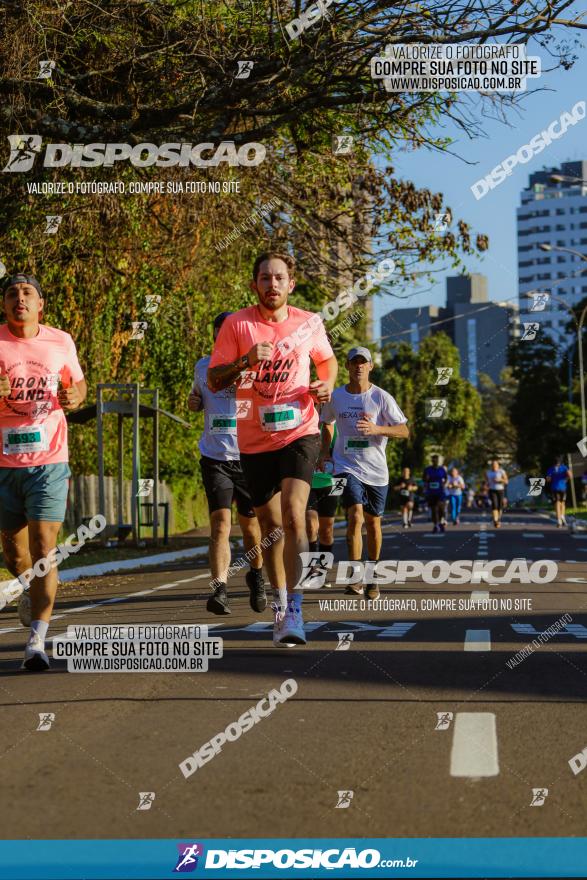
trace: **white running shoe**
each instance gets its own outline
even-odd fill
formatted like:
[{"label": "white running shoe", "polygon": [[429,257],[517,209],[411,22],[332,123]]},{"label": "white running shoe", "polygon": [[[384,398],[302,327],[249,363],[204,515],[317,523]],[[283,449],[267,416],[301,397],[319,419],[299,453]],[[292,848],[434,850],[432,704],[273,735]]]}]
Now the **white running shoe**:
[{"label": "white running shoe", "polygon": [[295,647],[295,643],[282,641],[283,629],[283,625],[285,618],[285,613],[280,605],[272,603],[271,607],[274,613],[273,643],[275,647],[284,648]]},{"label": "white running shoe", "polygon": [[32,616],[30,595],[29,591],[24,591],[20,597],[18,605],[18,613],[19,619],[23,627],[29,628],[32,621]]},{"label": "white running shoe", "polygon": [[[297,613],[298,627],[296,634],[291,634],[288,624],[288,609],[284,611],[280,605],[273,603],[271,606],[274,612],[273,643],[275,647],[284,648],[292,648],[306,643],[301,611]],[[300,637],[299,633],[300,625],[303,642],[298,641]],[[293,608],[290,602],[288,607]]]},{"label": "white running shoe", "polygon": [[24,592],[22,585],[16,578],[9,580],[0,582],[0,610],[14,601]]},{"label": "white running shoe", "polygon": [[46,671],[50,666],[48,657],[44,649],[45,643],[38,634],[34,633],[31,637],[25,649],[24,660],[21,669],[34,672]]},{"label": "white running shoe", "polygon": [[280,641],[290,645],[302,645],[306,644],[306,639],[301,608],[297,608],[291,600],[288,605],[282,620],[280,622]]}]

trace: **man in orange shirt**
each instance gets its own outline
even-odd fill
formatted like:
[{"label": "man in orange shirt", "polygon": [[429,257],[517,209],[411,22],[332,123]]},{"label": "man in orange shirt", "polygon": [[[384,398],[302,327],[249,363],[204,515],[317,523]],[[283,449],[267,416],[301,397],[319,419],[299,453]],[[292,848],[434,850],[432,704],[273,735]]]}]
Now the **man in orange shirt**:
[{"label": "man in orange shirt", "polygon": [[[67,424],[64,411],[76,409],[86,397],[87,389],[73,340],[68,333],[40,323],[44,302],[40,285],[34,276],[18,274],[7,279],[4,288],[4,305],[6,323],[0,326],[0,428],[2,436],[0,451],[0,533],[5,563],[12,575],[18,577],[55,551],[57,539],[65,514],[70,472],[68,462]],[[29,592],[22,594],[19,612],[22,624],[32,628],[26,648],[23,668],[29,671],[44,671],[50,666],[45,650],[45,640],[55,599],[58,581],[56,568],[48,567],[46,574],[33,578]]]},{"label": "man in orange shirt", "polygon": [[[264,539],[281,527],[284,535],[271,543],[264,556],[275,599],[274,645],[306,644],[301,607],[301,591],[296,591],[301,572],[300,553],[308,551],[305,515],[310,486],[320,447],[318,416],[315,404],[329,401],[336,379],[338,366],[320,316],[288,305],[288,298],[295,286],[295,260],[287,254],[268,251],[255,260],[251,288],[258,296],[258,304],[241,310],[225,319],[214,347],[208,371],[208,385],[215,392],[237,382],[237,434],[242,466]],[[310,361],[315,364],[318,380],[310,382]]]}]

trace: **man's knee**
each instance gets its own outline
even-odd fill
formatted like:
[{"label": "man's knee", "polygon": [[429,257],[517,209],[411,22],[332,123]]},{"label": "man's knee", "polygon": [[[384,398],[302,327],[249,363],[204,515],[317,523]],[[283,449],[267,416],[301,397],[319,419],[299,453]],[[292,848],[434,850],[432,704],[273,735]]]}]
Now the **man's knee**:
[{"label": "man's knee", "polygon": [[366,512],[365,514],[366,527],[369,532],[378,533],[381,529],[381,516],[375,516]]},{"label": "man's knee", "polygon": [[301,504],[287,504],[282,511],[283,526],[284,532],[306,532],[306,515],[305,506]]},{"label": "man's knee", "polygon": [[229,510],[221,509],[223,510],[214,511],[211,516],[211,538],[216,541],[229,538],[231,527],[231,518]]},{"label": "man's knee", "polygon": [[354,530],[362,526],[364,518],[361,506],[355,506],[357,507],[348,508],[347,513],[347,524],[349,530]]}]

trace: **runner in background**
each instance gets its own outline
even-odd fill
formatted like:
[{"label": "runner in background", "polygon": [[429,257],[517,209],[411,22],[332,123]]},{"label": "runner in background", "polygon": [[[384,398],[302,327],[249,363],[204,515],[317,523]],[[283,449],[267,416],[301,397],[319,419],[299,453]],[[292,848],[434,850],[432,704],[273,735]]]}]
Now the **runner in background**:
[{"label": "runner in background", "polygon": [[[68,436],[65,412],[77,409],[86,397],[87,389],[73,340],[68,333],[41,323],[44,300],[39,283],[34,276],[19,274],[8,278],[5,283],[3,300],[6,323],[0,327],[0,427],[2,434],[0,457],[0,529],[4,563],[12,575],[17,577],[32,568],[34,564],[51,556],[57,561],[57,540],[65,515],[70,473],[68,462]],[[58,579],[56,567],[49,567],[47,574],[32,578],[29,591],[20,590],[19,616],[23,625],[31,627],[22,668],[34,672],[49,669],[49,660],[45,651],[45,642],[57,591]]]},{"label": "runner in background", "polygon": [[[388,488],[389,475],[385,450],[389,438],[404,439],[409,436],[406,418],[391,394],[368,381],[373,365],[370,350],[361,346],[350,349],[347,358],[349,383],[334,390],[331,401],[321,409],[320,419],[324,426],[318,468],[323,469],[325,461],[329,460],[335,421],[337,428],[337,435],[332,454],[335,475],[346,479],[342,500],[347,516],[347,544],[349,561],[360,561],[362,554],[362,527],[365,520],[367,535],[368,561],[374,564],[378,562],[382,543],[381,518],[384,511]],[[365,594],[369,600],[379,597],[379,587],[367,579],[364,584]],[[358,591],[349,585],[346,592],[357,595],[363,592],[363,586]]]},{"label": "runner in background", "polygon": [[[317,553],[332,552],[334,541],[334,525],[336,512],[342,491],[342,485],[339,492],[337,484],[342,480],[333,481],[333,465],[331,461],[325,463],[325,471],[315,471],[313,475],[306,513],[306,523],[309,547],[310,552]],[[304,585],[308,590],[313,587],[312,572],[304,580]],[[322,569],[317,568],[315,576],[316,582],[321,584],[323,580]],[[331,447],[331,452],[336,436],[336,424],[334,437]]]},{"label": "runner in background", "polygon": [[[329,401],[336,378],[338,366],[320,316],[288,305],[288,298],[295,286],[295,260],[288,254],[270,252],[259,255],[254,264],[251,288],[258,298],[258,304],[241,310],[226,318],[220,330],[208,368],[208,385],[215,393],[237,382],[237,404],[242,412],[237,420],[237,434],[242,466],[263,536],[269,545],[264,555],[266,567],[273,590],[275,618],[273,640],[276,645],[306,644],[302,613],[302,591],[298,588],[302,573],[300,553],[308,552],[305,515],[312,477],[320,447],[318,416],[315,405]],[[315,364],[318,380],[310,380],[310,362]]]},{"label": "runner in background", "polygon": [[508,477],[506,472],[500,465],[499,460],[493,460],[491,464],[491,469],[486,472],[487,481],[489,489],[489,496],[491,504],[494,528],[500,528],[506,487],[508,482]]},{"label": "runner in background", "polygon": [[[249,602],[254,612],[261,613],[267,605],[262,569],[261,532],[241,466],[237,439],[236,388],[235,384],[214,394],[207,386],[207,371],[211,356],[205,356],[196,363],[193,383],[188,399],[188,408],[194,412],[204,410],[204,428],[199,442],[201,474],[208,504],[211,531],[209,553],[214,594],[207,599],[207,611],[216,614],[231,614],[227,586],[227,579],[231,558],[230,536],[232,502],[236,503],[239,522],[242,532],[244,548],[250,561],[250,568],[245,578],[250,593]],[[215,341],[223,321],[232,313],[224,311],[214,319],[213,336]]]},{"label": "runner in background", "polygon": [[412,527],[413,521],[414,503],[415,493],[418,489],[418,486],[411,477],[411,471],[409,467],[404,467],[402,470],[401,480],[392,488],[400,493],[400,510],[402,517],[403,528]]},{"label": "runner in background", "polygon": [[557,527],[561,528],[567,524],[565,515],[566,497],[568,482],[571,477],[569,469],[563,462],[562,457],[556,457],[554,465],[548,468],[546,475],[546,481],[551,493],[557,520]]},{"label": "runner in background", "polygon": [[465,489],[465,483],[463,477],[461,476],[457,467],[451,467],[447,483],[447,487],[450,510],[451,521],[454,526],[460,524],[460,516],[463,498],[463,493]]},{"label": "runner in background", "polygon": [[447,469],[440,465],[438,453],[431,456],[431,465],[425,468],[423,476],[424,484],[424,491],[427,502],[431,512],[433,527],[433,533],[444,532],[445,530],[444,520],[445,512],[445,486],[448,478]]}]

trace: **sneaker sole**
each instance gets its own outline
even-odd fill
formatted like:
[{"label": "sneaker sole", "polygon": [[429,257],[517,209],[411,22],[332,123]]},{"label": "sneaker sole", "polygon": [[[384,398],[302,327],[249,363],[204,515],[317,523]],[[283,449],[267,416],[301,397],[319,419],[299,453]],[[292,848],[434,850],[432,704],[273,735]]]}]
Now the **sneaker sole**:
[{"label": "sneaker sole", "polygon": [[274,644],[289,646],[295,646],[308,644],[305,638],[290,634],[282,641],[274,642]]},{"label": "sneaker sole", "polygon": [[224,615],[231,614],[231,610],[213,598],[210,598],[207,602],[206,607],[209,612],[220,616]]},{"label": "sneaker sole", "polygon": [[49,663],[45,661],[42,657],[37,655],[24,661],[20,669],[27,671],[32,672],[41,672],[46,671],[50,668]]},{"label": "sneaker sole", "polygon": [[273,646],[279,648],[293,648],[298,646],[298,643],[279,641],[273,641]]}]

